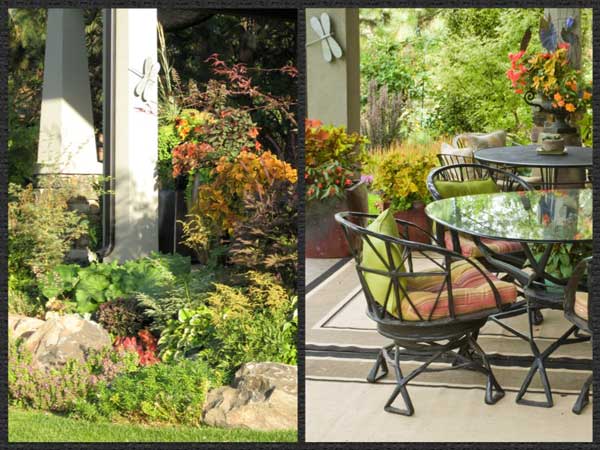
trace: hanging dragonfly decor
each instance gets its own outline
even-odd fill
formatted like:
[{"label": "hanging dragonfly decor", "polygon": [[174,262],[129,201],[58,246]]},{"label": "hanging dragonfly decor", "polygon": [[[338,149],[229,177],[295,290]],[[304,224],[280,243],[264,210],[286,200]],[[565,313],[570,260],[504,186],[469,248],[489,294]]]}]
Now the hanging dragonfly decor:
[{"label": "hanging dragonfly decor", "polygon": [[331,28],[331,20],[328,14],[324,12],[321,14],[320,19],[314,16],[310,18],[310,23],[312,28],[319,38],[305,44],[308,46],[316,43],[321,42],[322,51],[325,61],[330,62],[335,58],[341,58],[342,54],[342,49],[333,37],[333,32]]},{"label": "hanging dragonfly decor", "polygon": [[160,69],[160,65],[158,62],[154,63],[151,57],[147,57],[144,61],[143,67],[143,71],[141,74],[134,70],[130,69],[134,74],[141,78],[141,79],[136,85],[134,89],[134,95],[141,98],[143,102],[148,102],[148,88],[152,85],[156,83],[157,75]]}]

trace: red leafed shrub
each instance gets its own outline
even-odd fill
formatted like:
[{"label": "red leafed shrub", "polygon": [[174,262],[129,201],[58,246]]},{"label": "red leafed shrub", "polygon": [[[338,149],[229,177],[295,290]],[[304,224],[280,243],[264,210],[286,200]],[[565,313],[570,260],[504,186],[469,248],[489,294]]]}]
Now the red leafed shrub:
[{"label": "red leafed shrub", "polygon": [[173,158],[173,177],[188,173],[198,168],[201,163],[209,153],[213,151],[213,147],[209,144],[205,143],[185,142],[175,147],[172,152]]},{"label": "red leafed shrub", "polygon": [[157,340],[148,330],[144,329],[138,332],[137,336],[119,337],[114,341],[114,346],[117,350],[134,351],[138,353],[140,364],[145,366],[154,364],[160,361],[157,355]]}]

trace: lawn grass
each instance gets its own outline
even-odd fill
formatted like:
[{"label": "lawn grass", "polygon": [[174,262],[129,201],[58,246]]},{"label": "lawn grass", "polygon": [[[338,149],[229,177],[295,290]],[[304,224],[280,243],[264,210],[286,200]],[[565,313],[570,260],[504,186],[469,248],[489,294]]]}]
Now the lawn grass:
[{"label": "lawn grass", "polygon": [[154,426],[133,425],[129,424],[99,423],[71,419],[50,413],[9,408],[9,442],[297,442],[297,431],[261,432],[243,429],[224,429],[208,427]]}]

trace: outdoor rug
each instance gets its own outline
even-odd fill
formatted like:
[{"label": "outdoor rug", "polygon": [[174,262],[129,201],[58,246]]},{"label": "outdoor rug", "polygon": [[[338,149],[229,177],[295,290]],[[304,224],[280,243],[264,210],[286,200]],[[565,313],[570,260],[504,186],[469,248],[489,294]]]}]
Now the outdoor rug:
[{"label": "outdoor rug", "polygon": [[[354,261],[349,261],[310,291],[306,297],[306,376],[309,380],[366,382],[365,378],[373,363],[380,348],[390,342],[376,332],[375,324],[365,314],[366,303],[354,267]],[[513,336],[496,324],[489,322],[482,328],[478,341],[489,357],[496,377],[505,390],[517,392],[533,360],[529,344],[520,338]],[[592,348],[589,342],[560,347],[547,361],[547,370],[553,394],[576,395],[591,372],[592,362]],[[462,389],[484,389],[486,380],[482,374],[468,370],[422,373],[408,385],[413,385]],[[571,326],[564,318],[562,311],[545,311],[543,323],[535,328],[536,342],[542,351]],[[523,315],[506,320],[511,325],[524,333],[527,329],[527,316]],[[401,366],[405,374],[418,366],[418,361],[409,359],[402,362]],[[540,392],[541,385],[536,375],[530,389],[531,393]],[[395,383],[391,373],[378,383]],[[431,367],[440,367],[450,364],[449,360],[445,362],[435,363]],[[427,260],[423,258],[422,263],[424,268]]]}]

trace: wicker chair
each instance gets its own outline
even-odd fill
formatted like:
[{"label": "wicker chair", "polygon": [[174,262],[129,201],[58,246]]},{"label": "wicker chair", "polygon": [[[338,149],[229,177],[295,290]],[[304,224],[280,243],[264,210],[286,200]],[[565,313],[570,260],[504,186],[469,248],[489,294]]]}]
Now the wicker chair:
[{"label": "wicker chair", "polygon": [[[589,293],[592,287],[592,273],[591,269],[592,257],[587,257],[578,264],[573,273],[565,290],[564,313],[565,317],[582,331],[591,335],[591,316],[589,307]],[[591,374],[585,382],[575,403],[572,410],[575,414],[580,414],[585,406],[589,403],[589,392],[593,377]],[[584,276],[587,271],[587,278],[585,286],[581,286]],[[586,292],[577,292],[583,287]]]},{"label": "wicker chair", "polygon": [[[374,383],[388,373],[388,364],[393,368],[396,380],[396,387],[384,407],[384,411],[410,416],[414,410],[406,385],[422,372],[467,368],[478,371],[487,376],[485,403],[494,405],[505,393],[494,376],[486,355],[476,341],[476,335],[491,314],[504,310],[516,300],[516,288],[510,283],[502,282],[475,261],[445,248],[428,232],[410,222],[394,219],[401,238],[375,232],[360,225],[378,216],[355,212],[336,213],[335,219],[342,226],[356,262],[356,268],[367,303],[367,314],[377,325],[378,333],[394,342],[380,350],[375,363],[367,377],[367,382]],[[400,361],[405,356],[426,361],[406,376],[401,372]],[[412,227],[428,235],[437,246],[407,240]],[[415,270],[413,256],[425,258],[435,267],[432,271]],[[453,365],[439,369],[429,368],[430,364],[444,356],[453,358]],[[402,396],[405,407],[401,409],[392,405],[398,396]],[[481,293],[480,304],[473,304],[474,287]],[[366,262],[375,255],[380,268]],[[464,286],[467,279],[475,286]],[[466,302],[467,290],[472,303]],[[378,284],[374,284],[374,277],[378,277]],[[385,293],[377,298],[376,292]]]}]

